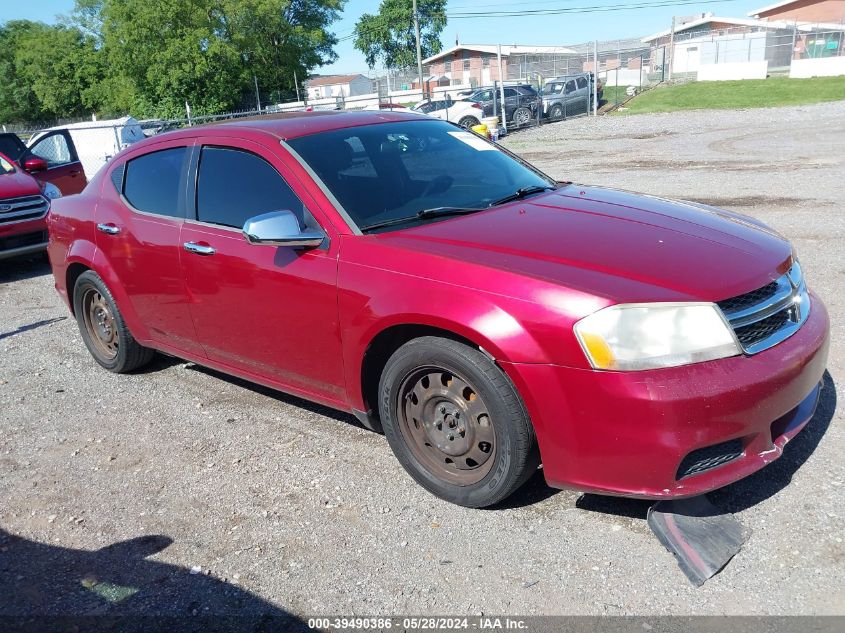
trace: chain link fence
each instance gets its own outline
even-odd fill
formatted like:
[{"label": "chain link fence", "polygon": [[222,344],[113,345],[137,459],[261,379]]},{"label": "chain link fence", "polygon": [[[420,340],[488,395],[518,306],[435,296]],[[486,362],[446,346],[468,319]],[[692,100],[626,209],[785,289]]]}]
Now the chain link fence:
[{"label": "chain link fence", "polygon": [[[424,99],[451,104],[442,111],[433,106],[430,113],[451,120],[449,112],[461,111],[453,105],[466,98],[479,104],[471,117],[506,132],[609,111],[641,92],[665,81],[677,81],[763,78],[774,75],[794,77],[845,74],[845,29],[822,25],[758,24],[717,28],[708,25],[670,30],[646,38],[587,42],[556,47],[468,46],[424,67],[422,84],[415,68],[345,75],[346,81],[322,90],[318,98],[309,98],[308,82],[302,82],[302,101],[269,104],[256,109],[192,117],[188,106],[185,118],[136,120],[129,117],[111,121],[60,120],[47,125],[0,126],[6,137],[0,148],[15,161],[25,154],[43,158],[51,168],[80,163],[88,179],[118,151],[139,139],[186,126],[236,118],[294,111],[325,110],[398,109],[410,107]],[[9,141],[10,132],[29,144],[29,149]]]}]

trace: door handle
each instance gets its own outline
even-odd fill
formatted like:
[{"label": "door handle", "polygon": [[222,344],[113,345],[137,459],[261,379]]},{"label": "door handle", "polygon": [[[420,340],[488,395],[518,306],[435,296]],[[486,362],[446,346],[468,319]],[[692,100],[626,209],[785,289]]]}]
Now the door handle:
[{"label": "door handle", "polygon": [[101,223],[96,225],[99,231],[109,235],[115,235],[120,232],[120,228],[112,224],[107,224]]},{"label": "door handle", "polygon": [[193,242],[187,242],[182,245],[186,251],[199,255],[206,256],[210,256],[216,254],[216,249],[210,246],[200,244]]}]

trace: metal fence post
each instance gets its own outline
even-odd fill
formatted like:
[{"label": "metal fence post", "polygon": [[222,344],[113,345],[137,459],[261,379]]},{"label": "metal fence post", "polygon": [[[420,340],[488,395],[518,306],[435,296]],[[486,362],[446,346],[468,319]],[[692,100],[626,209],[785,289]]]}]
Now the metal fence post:
[{"label": "metal fence post", "polygon": [[594,69],[592,97],[593,107],[593,115],[597,116],[598,103],[597,90],[597,86],[599,78],[598,75],[598,67],[597,44],[597,40],[594,40]]}]

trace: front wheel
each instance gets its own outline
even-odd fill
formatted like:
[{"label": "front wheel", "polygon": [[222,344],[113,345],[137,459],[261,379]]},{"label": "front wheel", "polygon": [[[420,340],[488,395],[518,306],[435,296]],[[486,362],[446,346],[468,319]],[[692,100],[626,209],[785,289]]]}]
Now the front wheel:
[{"label": "front wheel", "polygon": [[81,274],[75,284],[73,294],[74,311],[83,340],[90,353],[101,366],[115,373],[123,373],[131,371],[149,362],[154,355],[154,350],[139,345],[128,329],[109,289],[97,274],[90,270]]},{"label": "front wheel", "polygon": [[556,104],[551,107],[550,112],[550,118],[555,120],[562,118],[563,114],[563,109],[560,104]]},{"label": "front wheel", "polygon": [[534,432],[521,399],[510,381],[491,359],[478,350],[455,341],[434,337],[424,337],[405,344],[390,357],[384,369],[380,384],[380,414],[386,437],[397,459],[418,483],[442,499],[468,507],[483,507],[495,504],[509,496],[536,471],[539,461]]}]

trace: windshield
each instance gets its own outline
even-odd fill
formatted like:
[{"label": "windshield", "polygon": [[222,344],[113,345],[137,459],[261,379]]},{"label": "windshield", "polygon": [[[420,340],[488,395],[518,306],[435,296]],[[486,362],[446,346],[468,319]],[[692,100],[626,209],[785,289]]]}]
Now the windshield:
[{"label": "windshield", "polygon": [[408,224],[435,221],[433,217],[415,217],[420,211],[443,207],[482,209],[521,190],[534,187],[547,188],[555,185],[553,181],[474,134],[437,119],[386,123],[346,128],[292,139],[287,142],[312,168],[358,226],[363,228],[401,218],[416,218]]},{"label": "windshield", "polygon": [[16,170],[13,165],[0,154],[0,175],[3,175],[7,174],[12,173]]}]

